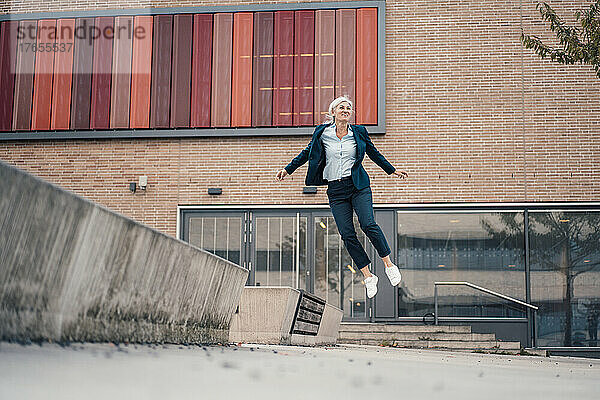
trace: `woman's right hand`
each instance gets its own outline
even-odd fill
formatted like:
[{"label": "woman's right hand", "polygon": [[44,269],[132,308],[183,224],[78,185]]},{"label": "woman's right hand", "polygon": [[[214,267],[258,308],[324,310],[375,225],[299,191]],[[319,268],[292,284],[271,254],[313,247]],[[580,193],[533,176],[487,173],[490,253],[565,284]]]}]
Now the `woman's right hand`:
[{"label": "woman's right hand", "polygon": [[278,171],[276,175],[276,180],[279,181],[283,180],[285,176],[289,175],[285,169],[282,169]]}]

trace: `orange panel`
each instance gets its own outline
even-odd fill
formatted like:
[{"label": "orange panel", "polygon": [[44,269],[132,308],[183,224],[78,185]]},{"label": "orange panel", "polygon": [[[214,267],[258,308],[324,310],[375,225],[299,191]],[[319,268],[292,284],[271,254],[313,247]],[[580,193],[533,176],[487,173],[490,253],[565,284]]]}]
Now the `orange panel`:
[{"label": "orange panel", "polygon": [[170,127],[190,127],[191,78],[192,56],[193,30],[193,14],[174,15],[173,40],[173,46],[171,88],[171,106]]},{"label": "orange panel", "polygon": [[0,131],[7,131],[11,130],[13,111],[13,104],[15,81],[15,76],[17,52],[17,36],[19,21],[2,21],[0,27],[0,123]]},{"label": "orange panel", "polygon": [[111,76],[113,41],[113,35],[106,34],[106,32],[114,32],[114,17],[95,17],[95,26],[103,33],[94,39],[94,44],[92,82],[92,90],[90,120],[90,127],[93,129],[106,129],[110,127]]},{"label": "orange panel", "polygon": [[294,42],[294,79],[293,102],[293,125],[298,126],[307,126],[313,124],[314,94],[314,54],[315,12],[312,10],[300,10],[294,12],[295,23]]},{"label": "orange panel", "polygon": [[[315,70],[314,77],[315,81],[314,88],[314,120],[313,122],[316,126],[324,121],[328,110],[329,103],[333,100],[334,96],[335,50],[335,30],[331,27],[335,26],[335,10],[317,10],[315,17]],[[344,36],[341,40],[347,40]]]},{"label": "orange panel", "polygon": [[32,123],[31,130],[50,130],[52,85],[54,60],[53,45],[55,45],[56,33],[56,20],[38,20],[38,32],[37,36],[33,100]]},{"label": "orange panel", "polygon": [[90,129],[90,119],[92,83],[93,51],[94,41],[89,33],[82,34],[81,31],[86,32],[94,25],[94,18],[76,18],[75,26],[74,44],[73,67],[71,102],[71,117],[70,128],[73,130],[86,129]]},{"label": "orange panel", "polygon": [[136,16],[134,19],[134,29],[132,61],[131,92],[130,123],[130,128],[148,128],[149,124],[150,106],[150,91],[152,50],[153,16]]},{"label": "orange panel", "polygon": [[58,33],[56,41],[58,50],[54,54],[54,74],[52,94],[52,102],[51,125],[51,130],[64,130],[69,129],[71,105],[71,90],[73,63],[75,19],[59,19],[57,22],[57,31]]},{"label": "orange panel", "polygon": [[356,120],[358,124],[373,125],[377,124],[377,8],[364,8],[357,11],[357,36],[356,105]]},{"label": "orange panel", "polygon": [[233,70],[232,93],[232,107],[231,126],[251,126],[252,79],[252,60],[253,26],[253,13],[234,13],[233,41]]},{"label": "orange panel", "polygon": [[115,26],[115,33],[113,45],[111,103],[110,106],[110,128],[125,128],[129,127],[130,91],[131,85],[131,63],[133,35],[129,33],[133,31],[133,17],[116,17],[114,22]]},{"label": "orange panel", "polygon": [[293,109],[294,65],[294,11],[275,11],[274,46],[273,73],[273,125],[278,126],[291,126],[293,121],[292,114]]},{"label": "orange panel", "polygon": [[212,14],[194,14],[193,31],[192,75],[191,84],[191,108],[190,115],[192,127],[206,127],[210,126],[211,96],[212,74],[211,75],[212,63],[212,34],[213,18]]},{"label": "orange panel", "polygon": [[19,21],[19,25],[18,29],[26,34],[18,38],[18,48],[16,61],[15,72],[13,110],[12,130],[30,130],[31,124],[32,97],[33,89],[35,58],[36,52],[31,49],[31,46],[36,43],[37,22],[29,20]]},{"label": "orange panel", "polygon": [[169,112],[170,105],[172,64],[172,43],[173,21],[173,15],[154,15],[153,36],[151,93],[150,106],[150,128],[168,128],[170,115]]},{"label": "orange panel", "polygon": [[355,101],[356,67],[356,9],[340,9],[336,11],[336,37],[345,39],[336,41],[335,60],[335,97],[343,96],[347,96],[353,101]]},{"label": "orange panel", "polygon": [[254,15],[254,30],[253,69],[252,73],[253,77],[252,88],[253,95],[252,104],[252,126],[272,126],[273,96],[273,58],[274,12],[256,12]]},{"label": "orange panel", "polygon": [[211,126],[218,127],[229,127],[231,123],[231,89],[232,67],[232,41],[233,17],[231,13],[214,13],[212,70],[211,113]]}]

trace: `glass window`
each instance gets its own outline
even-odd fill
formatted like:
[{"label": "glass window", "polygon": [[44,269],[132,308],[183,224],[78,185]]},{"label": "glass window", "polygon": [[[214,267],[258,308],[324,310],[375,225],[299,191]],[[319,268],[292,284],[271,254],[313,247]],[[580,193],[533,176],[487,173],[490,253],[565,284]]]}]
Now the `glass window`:
[{"label": "glass window", "polygon": [[[113,41],[104,36],[84,38],[73,37],[71,29],[55,32],[62,44],[76,41],[74,62],[66,63],[61,56],[57,62],[73,81],[73,110],[62,105],[71,103],[71,86],[57,84],[59,96],[39,95],[38,82],[52,84],[53,56],[41,52],[35,57],[28,52],[18,51],[14,72],[18,75],[32,75],[31,79],[17,79],[15,86],[15,130],[19,135],[0,132],[0,139],[12,140],[38,136],[42,130],[53,137],[72,138],[74,133],[51,130],[50,109],[60,109],[60,129],[67,129],[70,118],[74,120],[73,129],[92,130],[83,137],[128,137],[134,127],[138,135],[171,137],[178,129],[186,128],[186,135],[237,135],[236,127],[246,127],[245,134],[280,136],[300,132],[310,135],[314,125],[321,123],[330,101],[340,95],[348,95],[357,101],[355,120],[358,124],[370,126],[370,132],[385,133],[385,121],[380,98],[386,78],[378,66],[384,64],[384,54],[377,49],[385,42],[385,31],[379,18],[384,5],[370,2],[359,8],[354,3],[347,8],[324,5],[322,9],[300,3],[282,11],[278,5],[250,4],[244,12],[217,12],[213,8],[199,7],[183,12],[179,9],[165,8],[152,18],[144,11],[134,18],[136,38],[131,48],[131,33],[115,35],[115,51],[110,51]],[[131,82],[115,69],[112,73],[112,85],[93,85],[91,91],[81,80],[91,74],[95,82],[105,76],[111,80],[111,65],[126,65],[131,72]],[[20,21],[24,28],[37,24],[54,32],[56,20],[30,20]],[[0,131],[10,130],[13,113],[12,107],[0,117]],[[97,98],[111,98],[111,90],[118,103],[102,102],[102,106],[92,107],[93,118],[89,119],[90,103]],[[95,19],[103,30],[121,10],[102,11],[109,19]],[[31,112],[33,99],[34,110],[45,110],[46,117],[39,125]],[[23,39],[11,34],[4,41],[15,47],[23,44]],[[165,40],[153,41],[151,35],[137,36],[139,28]],[[0,92],[13,91],[1,80]],[[46,40],[54,44],[55,38],[46,33]],[[311,127],[304,129],[281,129],[281,127]],[[337,46],[336,34],[343,38]],[[120,33],[125,24],[114,28]],[[25,38],[27,45],[36,38]],[[111,130],[94,132],[107,126]],[[94,122],[99,119],[103,121],[98,127]]]},{"label": "glass window", "polygon": [[242,231],[242,217],[191,217],[189,221],[189,243],[210,252],[239,265],[241,262],[241,253],[243,236]]},{"label": "glass window", "polygon": [[[433,298],[435,281],[466,281],[521,300],[525,299],[524,238],[523,212],[417,213],[398,211],[397,263],[404,277],[398,292],[398,316],[421,316],[434,310]],[[439,286],[439,316],[472,317],[524,317],[525,313],[519,306],[463,286]]]},{"label": "glass window", "polygon": [[600,309],[600,212],[570,212],[548,211],[546,212],[530,212],[529,217],[529,229],[532,303],[541,308],[537,313],[537,328],[538,346],[598,346],[598,324]]},{"label": "glass window", "polygon": [[[314,221],[315,243],[315,294],[333,305],[342,309],[345,317],[367,317],[366,300],[366,294],[363,282],[362,274],[346,250],[333,217],[315,217]],[[367,250],[367,239],[362,230],[357,229],[357,238]],[[355,228],[360,225],[355,214],[354,219]]]},{"label": "glass window", "polygon": [[302,217],[255,217],[255,284],[265,286],[287,286],[306,289],[306,231],[307,217]]}]

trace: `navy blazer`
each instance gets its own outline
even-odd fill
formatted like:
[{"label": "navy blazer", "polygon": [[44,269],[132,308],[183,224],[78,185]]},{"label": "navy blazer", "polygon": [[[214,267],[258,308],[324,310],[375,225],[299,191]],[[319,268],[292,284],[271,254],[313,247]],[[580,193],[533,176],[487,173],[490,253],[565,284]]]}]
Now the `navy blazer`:
[{"label": "navy blazer", "polygon": [[[323,179],[323,171],[325,166],[326,160],[325,150],[322,142],[321,135],[326,127],[331,124],[321,124],[316,127],[311,140],[307,147],[298,154],[285,168],[286,172],[290,175],[307,161],[309,162],[307,174],[305,180],[306,186],[314,186],[327,185],[327,181]],[[362,165],[362,161],[366,153],[369,157],[389,175],[396,170],[375,147],[371,140],[365,127],[360,125],[350,125],[357,145],[356,152],[356,160],[351,170],[352,181],[358,190],[368,187],[370,183],[369,177]]]}]

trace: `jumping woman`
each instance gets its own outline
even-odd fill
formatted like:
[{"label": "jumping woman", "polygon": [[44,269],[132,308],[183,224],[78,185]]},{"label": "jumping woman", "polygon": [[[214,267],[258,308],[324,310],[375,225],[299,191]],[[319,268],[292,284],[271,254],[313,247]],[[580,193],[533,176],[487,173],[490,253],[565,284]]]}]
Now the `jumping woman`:
[{"label": "jumping woman", "polygon": [[309,164],[305,182],[307,186],[328,185],[327,192],[330,208],[345,246],[351,257],[363,274],[368,298],[372,298],[377,292],[378,277],[369,271],[371,261],[357,237],[353,222],[353,210],[357,214],[360,226],[375,248],[385,264],[385,271],[393,287],[401,282],[401,275],[397,266],[390,259],[391,250],[381,229],[375,221],[372,202],[372,194],[369,177],[362,165],[365,153],[389,175],[393,174],[403,179],[408,177],[407,172],[394,168],[374,146],[364,126],[348,124],[353,112],[352,102],[345,96],[334,99],[329,106],[326,123],[316,126],[310,143],[285,168],[278,171],[275,178],[279,182],[309,160]]}]

